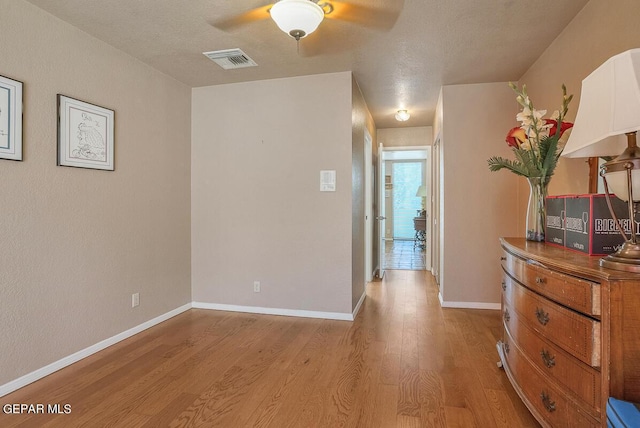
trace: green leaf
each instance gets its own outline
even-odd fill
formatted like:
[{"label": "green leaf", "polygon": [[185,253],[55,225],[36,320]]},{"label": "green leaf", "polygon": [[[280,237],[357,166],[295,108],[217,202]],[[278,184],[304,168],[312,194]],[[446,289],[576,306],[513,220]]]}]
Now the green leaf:
[{"label": "green leaf", "polygon": [[489,159],[488,160],[489,169],[494,172],[503,169],[507,169],[516,174],[527,177],[529,173],[522,163],[501,157],[494,156]]},{"label": "green leaf", "polygon": [[535,152],[533,150],[517,149],[513,149],[514,153],[518,161],[522,164],[524,168],[527,172],[526,177],[533,177],[540,176],[540,172],[537,161]]}]

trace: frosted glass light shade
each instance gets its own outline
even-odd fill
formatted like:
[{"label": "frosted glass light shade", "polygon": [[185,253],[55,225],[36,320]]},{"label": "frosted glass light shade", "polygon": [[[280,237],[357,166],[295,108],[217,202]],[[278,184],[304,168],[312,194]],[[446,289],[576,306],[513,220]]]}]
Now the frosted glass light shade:
[{"label": "frosted glass light shade", "polygon": [[633,49],[614,56],[608,60],[583,80],[582,84],[581,97],[576,119],[569,138],[561,156],[570,157],[585,157],[616,156],[623,152],[627,145],[627,140],[623,134],[640,130],[640,49]]},{"label": "frosted glass light shade", "polygon": [[[607,173],[606,176],[607,183],[611,191],[615,196],[623,201],[627,202],[629,198],[628,195],[628,190],[627,171],[617,171],[615,172]],[[632,170],[632,188],[634,192],[633,198],[635,203],[640,201],[640,170]]]},{"label": "frosted glass light shade", "polygon": [[303,38],[315,31],[324,18],[324,11],[319,5],[309,0],[280,0],[272,6],[270,11],[271,17],[280,29],[284,32],[295,38]]},{"label": "frosted glass light shade", "polygon": [[407,121],[410,117],[410,115],[407,110],[398,110],[395,116],[395,119],[398,121],[402,121],[400,122]]}]

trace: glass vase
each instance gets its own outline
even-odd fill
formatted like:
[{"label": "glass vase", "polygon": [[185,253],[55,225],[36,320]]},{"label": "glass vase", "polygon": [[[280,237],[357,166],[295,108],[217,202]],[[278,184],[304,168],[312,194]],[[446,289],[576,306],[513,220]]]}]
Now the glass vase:
[{"label": "glass vase", "polygon": [[545,225],[546,215],[545,202],[547,194],[548,180],[541,177],[527,177],[530,190],[527,212],[526,223],[526,240],[542,242],[545,240]]}]

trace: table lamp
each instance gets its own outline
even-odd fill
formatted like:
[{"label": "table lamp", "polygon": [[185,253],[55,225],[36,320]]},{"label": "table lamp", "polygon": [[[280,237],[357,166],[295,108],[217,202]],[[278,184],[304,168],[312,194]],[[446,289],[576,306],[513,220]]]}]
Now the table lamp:
[{"label": "table lamp", "polygon": [[[640,49],[632,49],[609,59],[583,80],[579,107],[572,131],[562,153],[563,157],[593,157],[618,156],[602,165],[600,174],[603,178],[607,203],[618,230],[624,238],[625,242],[620,250],[601,259],[599,265],[609,268],[633,272],[640,272],[640,246],[635,219],[640,198],[640,151],[636,143],[636,133],[640,128]],[[611,203],[611,193],[628,204],[628,218],[617,218]]]},{"label": "table lamp", "polygon": [[416,193],[416,197],[420,197],[421,199],[421,210],[419,213],[420,217],[425,211],[426,206],[425,199],[427,195],[426,190],[426,186],[424,185],[420,185]]}]

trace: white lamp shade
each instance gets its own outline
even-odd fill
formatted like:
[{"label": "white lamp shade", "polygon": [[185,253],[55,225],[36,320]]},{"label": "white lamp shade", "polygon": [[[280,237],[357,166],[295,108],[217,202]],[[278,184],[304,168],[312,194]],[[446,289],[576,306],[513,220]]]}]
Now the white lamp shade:
[{"label": "white lamp shade", "polygon": [[427,196],[426,191],[426,186],[424,185],[420,185],[416,193],[416,197],[425,197]]},{"label": "white lamp shade", "polygon": [[280,0],[272,6],[270,13],[271,17],[280,29],[290,35],[292,32],[301,31],[305,34],[299,37],[305,37],[315,31],[324,18],[324,11],[319,5],[309,0]]},{"label": "white lamp shade", "polygon": [[616,156],[622,153],[627,146],[627,140],[624,133],[640,130],[640,49],[633,49],[612,57],[583,80],[582,85],[580,103],[574,125],[562,155],[566,157],[585,157]]}]

